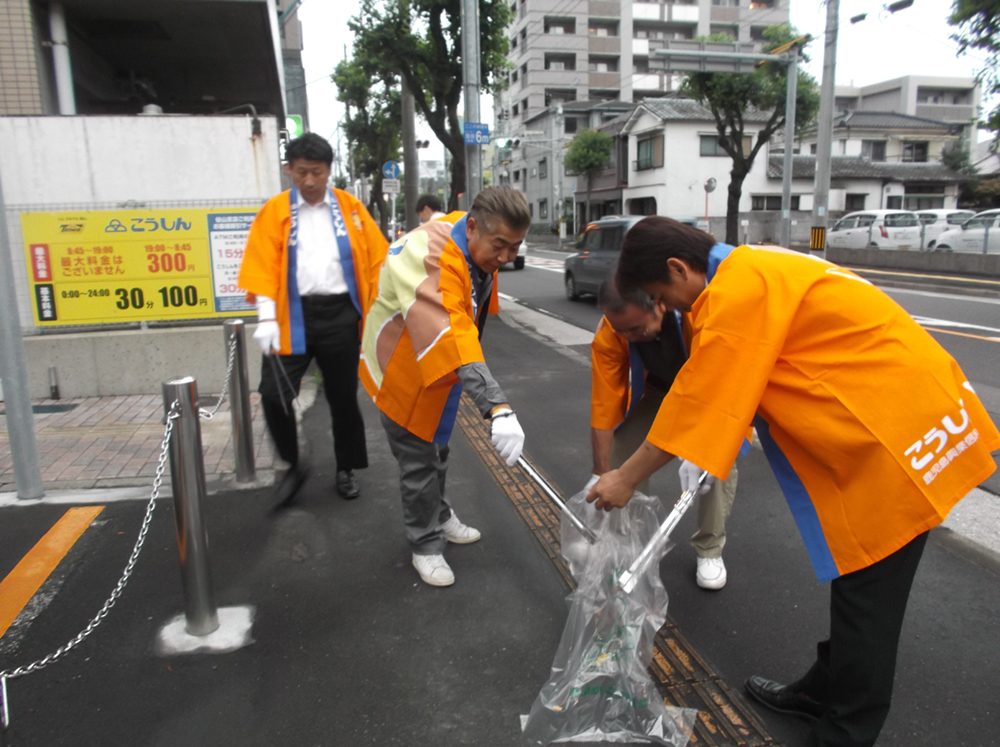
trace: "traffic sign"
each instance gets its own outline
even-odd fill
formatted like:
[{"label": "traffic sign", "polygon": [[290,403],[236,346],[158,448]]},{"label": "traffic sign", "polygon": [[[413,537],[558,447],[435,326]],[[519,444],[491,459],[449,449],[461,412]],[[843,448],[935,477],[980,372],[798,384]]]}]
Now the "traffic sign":
[{"label": "traffic sign", "polygon": [[392,194],[398,194],[401,190],[401,183],[399,179],[395,178],[383,178],[383,191]]},{"label": "traffic sign", "polygon": [[290,139],[294,139],[299,137],[304,134],[304,130],[303,119],[301,115],[293,114],[289,114],[286,118],[286,124],[285,129],[288,131]]},{"label": "traffic sign", "polygon": [[385,179],[398,179],[401,173],[401,170],[398,162],[390,160],[386,162],[382,165],[382,173]]},{"label": "traffic sign", "polygon": [[466,122],[464,125],[464,143],[468,145],[482,145],[489,144],[490,140],[490,132],[487,124]]}]

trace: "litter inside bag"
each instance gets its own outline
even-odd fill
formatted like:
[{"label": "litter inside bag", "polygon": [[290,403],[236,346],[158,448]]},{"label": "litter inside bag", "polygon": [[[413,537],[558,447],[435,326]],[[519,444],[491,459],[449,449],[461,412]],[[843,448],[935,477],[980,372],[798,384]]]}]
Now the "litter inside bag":
[{"label": "litter inside bag", "polygon": [[547,683],[542,688],[521,728],[529,744],[544,745],[561,742],[635,742],[684,747],[689,741],[697,710],[666,706],[647,671],[652,656],[653,640],[666,618],[667,595],[659,577],[658,564],[652,564],[630,595],[618,588],[618,575],[628,568],[660,525],[662,508],[657,498],[636,493],[624,509],[609,512],[599,511],[586,503],[583,491],[568,501],[568,506],[599,538],[592,546],[564,516],[561,528],[562,551],[578,587],[568,597],[569,613]]}]

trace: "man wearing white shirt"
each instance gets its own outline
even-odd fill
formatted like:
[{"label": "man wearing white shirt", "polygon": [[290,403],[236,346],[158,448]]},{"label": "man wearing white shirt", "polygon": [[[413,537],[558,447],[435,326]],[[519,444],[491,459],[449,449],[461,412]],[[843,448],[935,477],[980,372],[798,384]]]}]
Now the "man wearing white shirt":
[{"label": "man wearing white shirt", "polygon": [[290,466],[277,488],[279,504],[289,503],[305,478],[306,470],[300,463],[293,399],[297,396],[303,376],[314,358],[322,374],[324,392],[330,408],[336,463],[336,490],[348,500],[361,494],[353,470],[368,467],[364,426],[357,400],[358,370],[361,322],[375,296],[379,271],[387,251],[387,241],[361,202],[348,193],[328,186],[333,154],[328,141],[309,132],[287,144],[285,168],[295,187],[271,198],[258,213],[250,230],[238,282],[258,308],[258,325],[254,335],[264,354],[260,387],[264,416],[278,454]]}]

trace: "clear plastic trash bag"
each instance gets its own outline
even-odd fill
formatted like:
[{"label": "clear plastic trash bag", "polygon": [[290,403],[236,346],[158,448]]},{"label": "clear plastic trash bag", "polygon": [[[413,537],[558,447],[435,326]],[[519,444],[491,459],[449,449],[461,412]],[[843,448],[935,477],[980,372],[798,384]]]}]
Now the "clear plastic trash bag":
[{"label": "clear plastic trash bag", "polygon": [[547,683],[542,688],[527,717],[522,717],[523,733],[529,744],[544,745],[561,742],[617,742],[646,743],[683,747],[688,743],[698,711],[666,706],[647,671],[656,634],[665,621],[668,600],[655,562],[629,595],[618,588],[618,574],[627,569],[662,522],[664,512],[658,498],[636,493],[624,509],[604,513],[586,503],[584,491],[569,500],[567,505],[599,538],[592,546],[564,516],[561,528],[562,551],[578,587],[567,597],[569,613]]}]

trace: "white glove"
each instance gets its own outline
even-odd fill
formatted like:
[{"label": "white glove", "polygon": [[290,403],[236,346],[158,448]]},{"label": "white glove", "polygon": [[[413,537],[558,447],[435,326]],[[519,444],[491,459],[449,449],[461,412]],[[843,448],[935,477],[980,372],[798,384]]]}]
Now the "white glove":
[{"label": "white glove", "polygon": [[274,300],[263,296],[257,296],[258,325],[253,334],[253,338],[261,348],[265,355],[271,354],[272,350],[276,351],[280,349],[280,329],[276,319],[276,306]]},{"label": "white glove", "polygon": [[492,417],[491,436],[494,447],[501,458],[505,461],[508,466],[513,466],[521,456],[525,437],[516,415],[513,411],[504,411]]},{"label": "white glove", "polygon": [[714,477],[710,474],[707,475],[705,481],[698,488],[698,479],[703,471],[700,467],[686,460],[682,460],[679,466],[678,472],[682,489],[685,492],[689,490],[697,488],[697,495],[703,495],[708,493],[714,482]]}]

